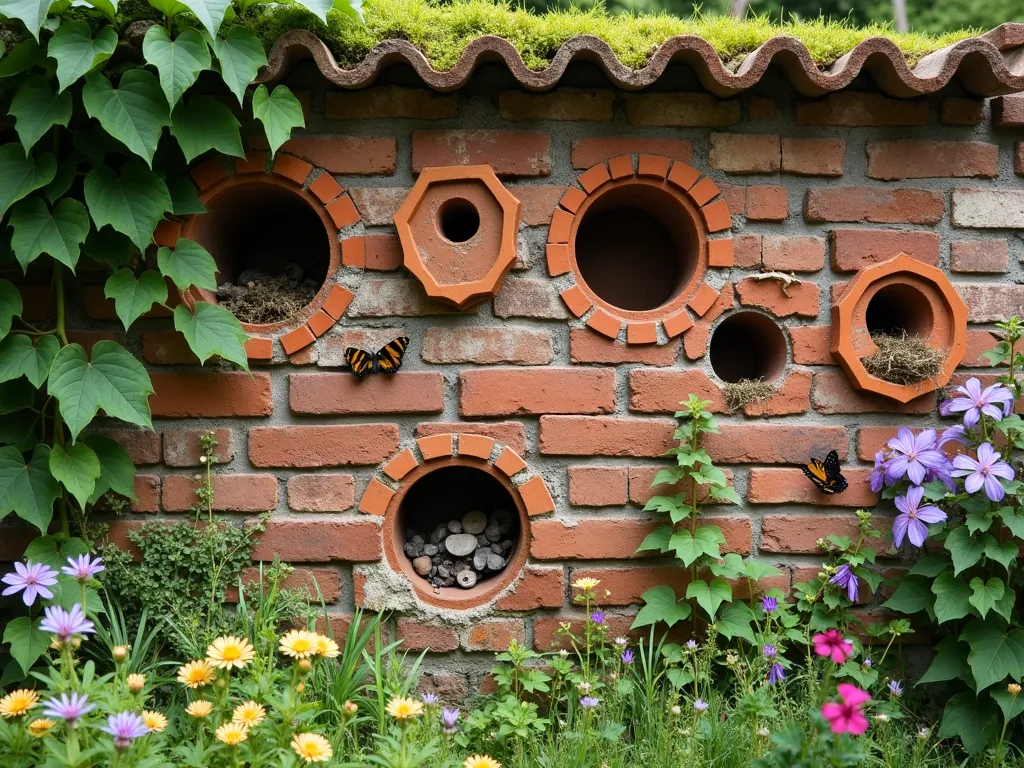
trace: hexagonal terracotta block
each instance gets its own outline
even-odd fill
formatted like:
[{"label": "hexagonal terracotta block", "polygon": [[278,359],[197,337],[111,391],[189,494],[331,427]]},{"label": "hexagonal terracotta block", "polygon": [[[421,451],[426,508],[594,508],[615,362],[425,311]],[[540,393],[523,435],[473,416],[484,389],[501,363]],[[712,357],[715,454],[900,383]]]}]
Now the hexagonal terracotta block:
[{"label": "hexagonal terracotta block", "polygon": [[496,296],[502,281],[515,262],[521,204],[501,183],[489,166],[462,166],[424,169],[409,195],[394,217],[402,247],[405,266],[421,281],[428,296],[464,308],[482,300]]},{"label": "hexagonal terracotta block", "polygon": [[[860,271],[832,308],[832,350],[855,388],[886,396],[903,403],[945,385],[965,355],[968,309],[942,271],[901,253],[892,259]],[[903,385],[885,381],[868,373],[861,360],[878,349],[870,337],[869,321],[878,328],[895,327],[920,336],[933,347],[945,353],[940,373],[934,378],[915,383]]]}]

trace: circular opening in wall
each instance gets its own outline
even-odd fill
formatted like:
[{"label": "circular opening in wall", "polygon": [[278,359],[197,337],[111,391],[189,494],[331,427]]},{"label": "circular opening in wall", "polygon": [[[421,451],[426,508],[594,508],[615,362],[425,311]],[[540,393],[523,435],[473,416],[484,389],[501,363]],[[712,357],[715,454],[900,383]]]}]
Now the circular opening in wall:
[{"label": "circular opening in wall", "polygon": [[213,255],[218,267],[218,300],[242,322],[262,325],[280,322],[298,316],[314,299],[327,279],[331,258],[331,242],[324,220],[300,193],[276,183],[254,180],[228,187],[206,202],[207,213],[197,217],[190,235]]},{"label": "circular opening in wall", "polygon": [[737,383],[743,381],[757,381],[768,382],[777,379],[784,371],[787,358],[787,345],[782,329],[770,318],[757,312],[743,311],[734,313],[725,318],[714,330],[711,337],[709,355],[712,368],[717,376],[727,383]]},{"label": "circular opening in wall", "polygon": [[869,301],[865,317],[867,328],[870,335],[882,335],[895,337],[908,336],[927,337],[931,333],[933,322],[931,306],[927,298],[921,291],[910,285],[899,283],[885,286],[876,291]]},{"label": "circular opening in wall", "polygon": [[574,255],[581,279],[598,298],[619,309],[630,311],[653,310],[669,302],[687,286],[698,267],[701,245],[696,223],[690,211],[671,192],[646,184],[635,183],[615,187],[604,193],[586,209],[575,236]]},{"label": "circular opening in wall", "polygon": [[462,198],[452,198],[445,201],[438,210],[438,227],[444,238],[453,243],[461,243],[469,241],[478,232],[480,225],[480,216],[478,210],[469,200]]}]

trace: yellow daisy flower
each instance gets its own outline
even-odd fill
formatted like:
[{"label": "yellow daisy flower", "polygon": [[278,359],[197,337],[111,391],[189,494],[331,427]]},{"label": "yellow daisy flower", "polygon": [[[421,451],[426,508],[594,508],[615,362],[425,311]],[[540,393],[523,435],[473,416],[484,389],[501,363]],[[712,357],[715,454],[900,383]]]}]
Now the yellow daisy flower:
[{"label": "yellow daisy flower", "polygon": [[584,591],[588,591],[593,589],[601,583],[599,579],[591,578],[580,578],[572,584],[572,587]]},{"label": "yellow daisy flower", "polygon": [[315,762],[327,762],[333,755],[333,750],[329,741],[321,735],[313,733],[301,733],[296,735],[291,742],[291,746],[294,752],[308,764]]},{"label": "yellow daisy flower", "polygon": [[235,746],[245,741],[248,736],[248,727],[242,723],[230,722],[222,725],[216,729],[215,735],[218,740],[230,746]]},{"label": "yellow daisy flower", "polygon": [[315,635],[316,641],[316,654],[325,658],[337,658],[341,653],[338,645],[333,639],[320,634]]},{"label": "yellow daisy flower", "polygon": [[212,710],[213,706],[211,702],[202,699],[198,699],[190,703],[186,709],[186,713],[193,717],[200,719],[205,718]]},{"label": "yellow daisy flower", "polygon": [[317,643],[315,634],[305,630],[291,630],[280,639],[279,649],[280,653],[295,659],[306,659],[315,653],[317,649]]},{"label": "yellow daisy flower", "polygon": [[255,652],[253,647],[247,639],[231,636],[223,636],[214,640],[207,649],[207,662],[213,666],[222,669],[242,668],[254,658]]},{"label": "yellow daisy flower", "polygon": [[139,693],[145,686],[146,680],[146,676],[142,674],[131,674],[127,676],[126,681],[129,688],[133,693]]},{"label": "yellow daisy flower", "polygon": [[501,768],[501,764],[492,757],[485,755],[474,755],[467,758],[463,764],[463,768]]},{"label": "yellow daisy flower", "polygon": [[386,708],[386,712],[391,716],[399,720],[403,720],[419,716],[422,712],[424,708],[424,704],[420,701],[409,698],[404,698],[396,697],[389,702]]},{"label": "yellow daisy flower", "polygon": [[251,700],[237,706],[233,711],[232,722],[244,724],[248,727],[253,727],[261,723],[266,718],[266,711],[264,707],[256,702]]},{"label": "yellow daisy flower", "polygon": [[18,689],[8,694],[0,699],[0,715],[4,718],[11,718],[21,716],[37,705],[40,697],[36,691],[29,689]]},{"label": "yellow daisy flower", "polygon": [[144,710],[141,714],[142,721],[151,731],[159,733],[166,729],[168,722],[166,716],[159,712],[148,710]]},{"label": "yellow daisy flower", "polygon": [[54,720],[47,718],[40,718],[32,721],[27,728],[29,734],[35,737],[41,737],[51,730],[56,724]]},{"label": "yellow daisy flower", "polygon": [[197,689],[210,683],[215,679],[215,671],[206,660],[199,660],[197,661],[192,661],[180,667],[178,671],[177,681],[193,689]]}]

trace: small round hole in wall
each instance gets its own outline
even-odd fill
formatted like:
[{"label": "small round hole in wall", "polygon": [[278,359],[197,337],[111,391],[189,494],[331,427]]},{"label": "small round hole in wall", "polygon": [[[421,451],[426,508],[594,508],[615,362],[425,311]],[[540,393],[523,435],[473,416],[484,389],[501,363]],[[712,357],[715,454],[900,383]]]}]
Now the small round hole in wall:
[{"label": "small round hole in wall", "polygon": [[925,338],[931,333],[933,321],[932,310],[927,297],[911,285],[898,283],[882,287],[872,295],[866,308],[865,321],[870,335],[880,334],[897,337],[905,335]]},{"label": "small round hole in wall", "polygon": [[468,199],[456,197],[447,200],[441,205],[438,211],[438,227],[443,237],[453,243],[461,243],[469,241],[476,235],[480,227],[480,214],[476,207]]},{"label": "small round hole in wall", "polygon": [[712,368],[718,377],[728,383],[736,383],[744,380],[769,382],[778,378],[784,371],[787,358],[787,346],[783,330],[770,318],[757,312],[741,311],[729,315],[715,328],[711,336],[709,356]]},{"label": "small round hole in wall", "polygon": [[672,194],[658,187],[644,184],[627,184],[608,190],[587,208],[577,230],[574,245],[575,260],[582,280],[596,296],[616,308],[629,311],[650,311],[668,303],[688,285],[698,267],[701,247],[696,225],[691,215]]}]

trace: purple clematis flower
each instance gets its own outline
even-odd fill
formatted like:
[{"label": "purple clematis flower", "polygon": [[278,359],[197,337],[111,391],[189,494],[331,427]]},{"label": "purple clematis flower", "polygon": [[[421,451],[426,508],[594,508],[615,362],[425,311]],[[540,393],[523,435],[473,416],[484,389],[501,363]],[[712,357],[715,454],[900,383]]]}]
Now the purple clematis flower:
[{"label": "purple clematis flower", "polygon": [[888,688],[890,693],[893,697],[897,697],[901,696],[904,690],[900,680],[890,680],[888,684]]},{"label": "purple clematis flower", "polygon": [[45,599],[53,599],[53,593],[47,588],[56,584],[58,574],[45,564],[28,562],[24,563],[14,562],[15,572],[4,575],[0,581],[10,586],[3,590],[2,595],[7,596],[23,590],[22,599],[26,606],[32,606],[37,596],[41,596]]},{"label": "purple clematis flower", "polygon": [[770,668],[767,680],[769,685],[776,684],[785,679],[785,671],[781,663],[775,662]]},{"label": "purple clematis flower", "polygon": [[967,444],[968,440],[965,428],[962,424],[957,424],[944,430],[938,442],[937,447],[942,448],[946,443],[955,442],[963,445]]},{"label": "purple clematis flower", "polygon": [[763,647],[763,654],[765,658],[773,658],[777,656],[777,647],[772,644],[765,644]]},{"label": "purple clematis flower", "polygon": [[621,658],[622,662],[627,665],[633,663],[634,659],[634,652],[629,649],[622,651]]},{"label": "purple clematis flower", "polygon": [[589,696],[585,696],[580,699],[580,705],[582,709],[592,709],[598,707],[601,701],[600,698]]},{"label": "purple clematis flower", "polygon": [[829,583],[833,584],[846,589],[848,599],[852,602],[856,602],[858,598],[858,579],[854,574],[849,564],[843,563],[837,570],[833,577],[829,579]]},{"label": "purple clematis flower", "polygon": [[77,721],[89,712],[95,709],[96,705],[89,702],[87,695],[73,692],[70,695],[66,693],[61,694],[60,698],[51,698],[44,702],[43,715],[64,720],[68,728],[76,727]]},{"label": "purple clematis flower", "polygon": [[133,740],[147,734],[150,730],[139,715],[130,711],[125,711],[108,717],[107,725],[99,729],[114,737],[114,744],[117,749],[127,749],[131,744]]},{"label": "purple clematis flower", "polygon": [[765,612],[769,614],[778,609],[778,599],[770,596],[762,596],[762,607]]},{"label": "purple clematis flower", "polygon": [[1010,465],[1001,460],[1001,454],[995,451],[991,444],[986,442],[981,444],[977,450],[977,459],[964,455],[955,456],[953,463],[954,469],[952,475],[965,478],[965,490],[969,493],[975,493],[983,487],[988,498],[995,503],[1002,500],[1005,495],[1005,491],[999,479],[1014,480],[1014,473]]},{"label": "purple clematis flower", "polygon": [[1012,392],[1000,383],[993,384],[983,390],[978,379],[973,377],[956,390],[963,395],[943,402],[939,410],[944,415],[964,412],[963,423],[968,428],[975,428],[983,414],[997,421],[1009,415],[1013,408],[1014,398]]},{"label": "purple clematis flower", "polygon": [[879,493],[887,482],[888,462],[883,451],[880,450],[876,452],[874,466],[870,476],[870,487],[873,493]]},{"label": "purple clematis flower", "polygon": [[438,701],[438,696],[434,693],[427,692],[429,693],[424,693],[421,697],[422,702],[427,706],[431,706],[435,705]]},{"label": "purple clematis flower", "polygon": [[893,482],[907,476],[912,484],[919,485],[925,481],[928,470],[940,469],[948,462],[947,457],[936,447],[936,432],[932,429],[924,429],[916,436],[907,427],[900,427],[897,437],[890,440],[887,446],[895,453],[889,461],[886,475],[888,480]]},{"label": "purple clematis flower", "polygon": [[63,573],[80,581],[86,581],[94,577],[99,573],[105,570],[105,566],[102,563],[102,558],[93,558],[88,554],[84,554],[76,558],[69,557],[67,560],[68,565],[61,568]]},{"label": "purple clematis flower", "polygon": [[936,523],[947,520],[947,515],[936,507],[929,504],[921,506],[924,493],[922,488],[916,486],[909,488],[905,496],[896,496],[895,504],[900,513],[893,522],[892,533],[895,546],[900,547],[905,537],[916,547],[922,547],[928,533],[926,523]]},{"label": "purple clematis flower", "polygon": [[441,717],[444,728],[443,729],[446,734],[451,734],[456,732],[457,728],[457,724],[460,714],[460,710],[456,708],[443,707]]},{"label": "purple clematis flower", "polygon": [[701,712],[705,711],[709,708],[709,704],[704,700],[698,697],[693,703],[694,709]]},{"label": "purple clematis flower", "polygon": [[82,606],[77,603],[72,606],[71,611],[67,611],[59,606],[51,606],[46,608],[44,612],[45,616],[39,625],[40,629],[56,636],[57,640],[63,643],[68,642],[76,635],[88,634],[96,632],[93,622],[88,620],[82,610]]}]

